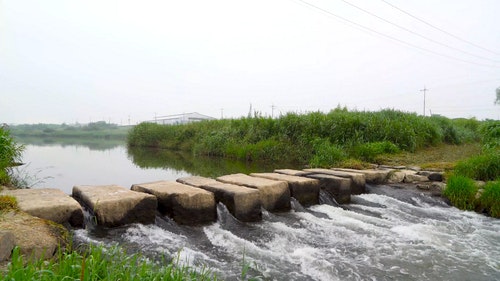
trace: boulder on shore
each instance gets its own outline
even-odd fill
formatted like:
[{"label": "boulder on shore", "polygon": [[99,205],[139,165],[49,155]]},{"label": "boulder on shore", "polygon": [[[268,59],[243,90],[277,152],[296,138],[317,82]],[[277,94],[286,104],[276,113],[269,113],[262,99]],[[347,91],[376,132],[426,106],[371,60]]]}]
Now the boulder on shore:
[{"label": "boulder on shore", "polygon": [[[69,235],[67,229],[62,226],[51,221],[35,217],[22,211],[10,211],[8,212],[0,213],[0,229],[5,232],[9,233],[13,236],[14,246],[19,247],[21,255],[30,260],[36,260],[42,258],[48,259],[53,257],[59,247],[64,247],[68,244]],[[7,239],[0,242],[1,247],[11,248],[8,253],[9,257],[12,250],[12,245],[9,241],[12,237],[7,237]],[[3,242],[9,242],[4,245]]]}]

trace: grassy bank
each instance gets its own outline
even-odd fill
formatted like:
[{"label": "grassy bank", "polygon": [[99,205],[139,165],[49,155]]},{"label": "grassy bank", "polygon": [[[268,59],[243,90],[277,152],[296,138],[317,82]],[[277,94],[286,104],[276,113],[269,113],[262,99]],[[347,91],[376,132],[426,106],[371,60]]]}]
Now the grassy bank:
[{"label": "grassy bank", "polygon": [[181,125],[162,125],[143,123],[133,128],[128,135],[128,146],[165,148],[176,150],[189,151],[197,155],[205,155],[247,160],[286,161],[320,167],[332,166],[349,159],[358,159],[362,161],[377,162],[381,155],[392,154],[404,151],[411,152],[445,143],[450,144],[460,144],[478,141],[481,123],[473,119],[452,120],[442,117],[422,117],[415,114],[391,110],[384,110],[377,112],[359,112],[338,108],[326,114],[317,112],[302,115],[289,113],[276,119],[258,116],[245,118],[208,121]]}]

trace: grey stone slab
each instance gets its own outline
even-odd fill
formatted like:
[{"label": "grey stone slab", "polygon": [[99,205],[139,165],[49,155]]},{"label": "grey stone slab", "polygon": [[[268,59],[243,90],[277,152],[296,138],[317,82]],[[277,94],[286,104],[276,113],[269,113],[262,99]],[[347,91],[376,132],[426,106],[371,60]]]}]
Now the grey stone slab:
[{"label": "grey stone slab", "polygon": [[350,203],[351,189],[352,183],[352,179],[348,178],[345,178],[327,174],[311,174],[307,177],[314,179],[319,180],[320,184],[320,188],[328,193],[340,204],[345,204]]},{"label": "grey stone slab", "polygon": [[387,181],[389,174],[392,170],[388,169],[365,169],[361,170],[351,169],[339,168],[335,168],[332,170],[363,174],[365,177],[366,183],[375,184],[382,184],[387,183]]},{"label": "grey stone slab", "polygon": [[135,184],[130,188],[135,191],[148,193],[157,197],[158,203],[158,208],[161,213],[170,215],[177,223],[191,225],[207,223],[216,221],[217,215],[214,194],[203,189],[194,187],[176,182],[166,181],[158,181],[149,183]]},{"label": "grey stone slab", "polygon": [[19,208],[23,211],[33,216],[53,221],[62,224],[67,223],[77,227],[83,227],[84,222],[82,209],[79,203],[61,190],[48,188],[42,188],[38,189],[28,189],[6,190],[2,191],[1,194],[14,196],[17,200]]},{"label": "grey stone slab", "polygon": [[313,173],[322,174],[334,175],[335,176],[344,178],[348,178],[352,180],[351,185],[351,194],[355,195],[364,193],[366,189],[366,179],[364,175],[362,174],[350,172],[331,170],[333,169],[305,169],[304,171]]},{"label": "grey stone slab", "polygon": [[262,205],[267,211],[287,211],[291,209],[290,196],[290,190],[286,181],[278,181],[261,178],[253,177],[243,174],[234,174],[218,177],[217,180],[221,182],[244,186],[257,189],[259,189]]},{"label": "grey stone slab", "polygon": [[319,203],[319,198],[320,184],[319,180],[298,176],[282,174],[278,173],[253,173],[249,176],[265,178],[273,180],[282,181],[286,181],[288,184],[290,190],[291,196],[298,200],[302,205],[307,206],[313,205]]},{"label": "grey stone slab", "polygon": [[114,227],[132,223],[140,223],[149,224],[155,222],[157,204],[157,200],[155,196],[148,194],[134,191],[115,185],[110,185],[88,186],[83,185],[79,186],[73,186],[72,196],[86,206],[95,216],[99,225]]}]

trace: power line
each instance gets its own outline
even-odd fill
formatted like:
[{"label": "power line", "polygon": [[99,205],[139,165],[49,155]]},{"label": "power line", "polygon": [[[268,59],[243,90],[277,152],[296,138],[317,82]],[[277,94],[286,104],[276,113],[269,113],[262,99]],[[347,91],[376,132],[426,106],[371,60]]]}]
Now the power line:
[{"label": "power line", "polygon": [[481,59],[490,61],[494,63],[496,63],[500,62],[500,61],[496,60],[492,60],[492,59],[477,55],[460,49],[441,42],[420,34],[407,28],[395,23],[388,20],[360,7],[345,0],[340,0],[343,2],[353,7],[381,20],[407,32],[424,39],[434,43],[465,54]]},{"label": "power line", "polygon": [[400,43],[431,54],[453,60],[476,65],[490,67],[498,68],[498,66],[493,65],[474,62],[439,53],[404,41],[400,39],[394,37],[375,30],[355,22],[346,18],[333,13],[325,9],[315,5],[303,0],[298,0],[298,1],[322,12],[335,17],[343,21],[362,29],[362,30],[371,32],[383,37],[387,38]]},{"label": "power line", "polygon": [[415,16],[408,12],[392,4],[385,0],[380,0],[383,2],[392,7],[409,16],[425,24],[454,38],[458,40],[488,52],[498,55],[500,55],[500,53],[491,50],[483,47],[472,42],[461,38],[453,34],[434,25],[420,18]]}]

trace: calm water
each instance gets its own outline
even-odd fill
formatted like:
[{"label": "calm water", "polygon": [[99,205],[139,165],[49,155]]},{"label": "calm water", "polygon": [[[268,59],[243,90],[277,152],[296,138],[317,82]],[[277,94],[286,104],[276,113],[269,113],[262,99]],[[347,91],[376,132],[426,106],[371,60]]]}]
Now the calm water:
[{"label": "calm water", "polygon": [[[195,267],[209,266],[219,277],[229,280],[239,280],[243,261],[250,265],[250,276],[259,276],[266,280],[500,280],[500,220],[451,208],[438,199],[426,195],[386,186],[368,186],[369,193],[352,197],[352,204],[341,206],[333,204],[323,204],[305,208],[292,199],[293,211],[277,214],[264,212],[263,221],[258,223],[242,223],[234,219],[227,211],[224,205],[218,204],[219,220],[211,225],[193,227],[179,226],[168,218],[158,216],[155,225],[136,224],[110,229],[103,229],[90,226],[86,229],[76,230],[74,234],[76,241],[99,243],[110,245],[118,244],[132,251],[140,251],[154,260],[165,253],[168,257],[179,257],[181,261]],[[129,151],[121,144],[98,148],[71,144],[28,144],[24,160],[31,163],[26,169],[39,172],[38,177],[52,176],[39,186],[60,188],[69,193],[74,184],[119,184],[127,188],[134,183],[164,179],[171,180],[191,174],[198,174],[207,176],[225,173],[253,171],[261,169],[271,171],[272,167],[259,167],[213,159],[192,159],[188,156],[162,151]],[[325,203],[331,201],[322,194]]]}]

